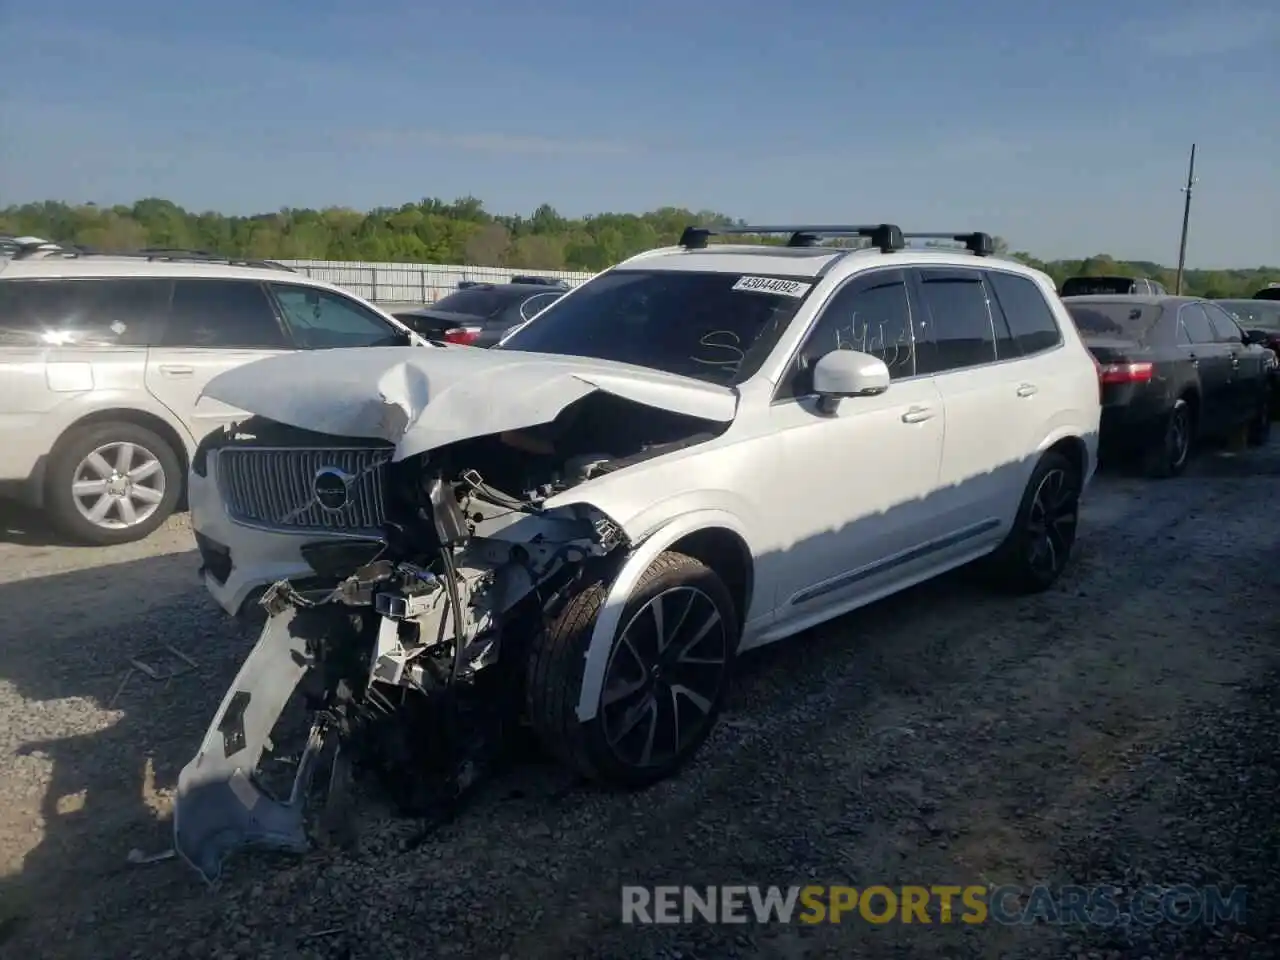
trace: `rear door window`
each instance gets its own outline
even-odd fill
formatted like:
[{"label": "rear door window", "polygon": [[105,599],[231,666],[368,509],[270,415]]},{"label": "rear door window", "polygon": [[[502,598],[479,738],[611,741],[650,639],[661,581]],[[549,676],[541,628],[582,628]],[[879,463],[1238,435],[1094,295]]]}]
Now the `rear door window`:
[{"label": "rear door window", "polygon": [[1187,304],[1180,309],[1179,316],[1182,325],[1185,329],[1191,342],[1197,344],[1215,343],[1218,338],[1206,313],[1199,304]]},{"label": "rear door window", "polygon": [[181,278],[175,280],[171,310],[162,345],[171,347],[245,349],[285,349],[293,347],[281,326],[262,283],[249,280],[225,280]]},{"label": "rear door window", "polygon": [[81,278],[75,279],[0,281],[0,345],[106,347],[138,347],[154,344],[162,327],[170,296],[171,283],[161,279]]},{"label": "rear door window", "polygon": [[1228,314],[1214,304],[1205,303],[1200,305],[1208,316],[1218,341],[1222,342],[1238,344],[1242,343],[1244,338],[1242,331]]}]

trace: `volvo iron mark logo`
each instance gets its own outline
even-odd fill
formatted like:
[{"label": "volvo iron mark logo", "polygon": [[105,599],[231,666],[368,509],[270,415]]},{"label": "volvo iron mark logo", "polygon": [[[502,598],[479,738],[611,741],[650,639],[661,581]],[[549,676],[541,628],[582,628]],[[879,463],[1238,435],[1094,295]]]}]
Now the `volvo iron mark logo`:
[{"label": "volvo iron mark logo", "polygon": [[349,484],[356,478],[335,467],[326,467],[317,471],[313,480],[313,491],[315,500],[325,511],[334,512],[344,509],[349,503]]}]

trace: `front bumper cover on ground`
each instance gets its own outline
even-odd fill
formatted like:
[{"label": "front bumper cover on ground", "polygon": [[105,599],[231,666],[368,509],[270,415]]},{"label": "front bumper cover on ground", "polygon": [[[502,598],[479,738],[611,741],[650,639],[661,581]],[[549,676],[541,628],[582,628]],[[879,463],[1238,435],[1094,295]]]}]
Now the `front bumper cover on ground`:
[{"label": "front bumper cover on ground", "polygon": [[219,879],[224,858],[233,850],[253,845],[302,853],[309,847],[304,818],[305,801],[327,733],[319,721],[311,727],[287,800],[273,797],[255,781],[255,772],[274,726],[311,665],[309,635],[316,620],[291,607],[269,618],[257,643],[241,667],[215,715],[197,753],[179,774],[173,813],[174,850],[209,882]]}]

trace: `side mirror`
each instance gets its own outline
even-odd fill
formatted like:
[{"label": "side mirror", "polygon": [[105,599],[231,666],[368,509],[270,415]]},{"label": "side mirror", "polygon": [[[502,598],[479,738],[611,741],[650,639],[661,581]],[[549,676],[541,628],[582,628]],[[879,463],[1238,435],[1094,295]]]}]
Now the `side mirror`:
[{"label": "side mirror", "polygon": [[833,412],[841,399],[854,397],[880,395],[889,389],[890,375],[886,364],[879,358],[862,352],[836,349],[819,358],[813,369],[813,389],[820,399],[820,409],[825,413]]}]

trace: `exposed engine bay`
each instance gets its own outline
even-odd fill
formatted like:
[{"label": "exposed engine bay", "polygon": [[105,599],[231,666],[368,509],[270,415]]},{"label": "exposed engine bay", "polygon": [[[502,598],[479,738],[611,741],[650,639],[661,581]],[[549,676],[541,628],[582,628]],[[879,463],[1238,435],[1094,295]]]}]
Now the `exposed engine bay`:
[{"label": "exposed engine bay", "polygon": [[[175,848],[210,882],[218,877],[226,854],[246,845],[305,851],[317,829],[310,815],[320,806],[322,819],[342,816],[344,783],[370,773],[403,814],[430,819],[447,817],[486,771],[495,768],[523,719],[525,663],[545,624],[582,586],[609,580],[632,546],[612,520],[586,504],[546,509],[547,498],[597,477],[711,439],[728,426],[650,407],[597,391],[566,407],[555,421],[529,430],[470,438],[396,462],[382,461],[381,497],[387,507],[381,538],[336,551],[311,579],[276,582],[261,597],[266,626],[224,698],[194,759],[180,772],[174,817]],[[255,416],[205,442],[196,456],[201,465],[227,449],[349,446],[346,438],[323,436]],[[271,789],[259,769],[284,714],[300,701],[306,717],[298,724],[304,740],[290,785]]]}]

